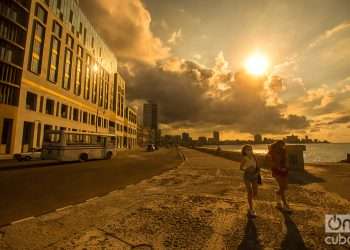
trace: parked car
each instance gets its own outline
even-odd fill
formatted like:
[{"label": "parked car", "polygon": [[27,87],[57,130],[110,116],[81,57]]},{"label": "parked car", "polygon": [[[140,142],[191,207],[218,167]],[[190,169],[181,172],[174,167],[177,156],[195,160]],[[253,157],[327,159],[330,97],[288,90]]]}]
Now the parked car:
[{"label": "parked car", "polygon": [[40,159],[41,157],[41,149],[32,148],[29,152],[21,153],[14,154],[14,159],[16,159],[18,161],[29,161],[33,159]]},{"label": "parked car", "polygon": [[155,145],[153,144],[148,144],[146,148],[147,153],[148,152],[152,152],[156,150],[157,149]]}]

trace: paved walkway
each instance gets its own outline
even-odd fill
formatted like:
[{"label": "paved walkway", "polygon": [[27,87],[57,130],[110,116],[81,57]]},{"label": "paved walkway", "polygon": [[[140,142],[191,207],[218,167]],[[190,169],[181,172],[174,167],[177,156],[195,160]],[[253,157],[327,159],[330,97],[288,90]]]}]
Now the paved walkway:
[{"label": "paved walkway", "polygon": [[15,224],[0,230],[0,249],[209,249],[328,249],[324,243],[324,213],[349,213],[350,202],[335,194],[326,192],[317,184],[291,184],[289,194],[294,213],[290,216],[282,213],[274,207],[274,193],[275,185],[268,172],[263,172],[264,185],[260,188],[260,192],[256,207],[258,217],[254,220],[247,220],[244,185],[241,180],[238,163],[188,149],[183,149],[187,160],[177,168],[119,191],[115,191],[101,198],[39,217]]}]

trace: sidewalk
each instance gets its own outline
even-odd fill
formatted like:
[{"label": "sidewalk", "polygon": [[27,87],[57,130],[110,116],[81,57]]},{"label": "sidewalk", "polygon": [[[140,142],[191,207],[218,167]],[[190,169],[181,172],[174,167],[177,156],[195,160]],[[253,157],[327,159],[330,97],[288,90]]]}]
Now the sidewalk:
[{"label": "sidewalk", "polygon": [[324,245],[324,215],[328,213],[341,213],[345,214],[349,212],[350,202],[333,193],[329,193],[316,183],[311,183],[303,185],[295,184],[290,185],[289,197],[294,213],[290,216],[282,213],[275,208],[274,195],[275,184],[268,171],[263,171],[263,182],[256,205],[258,216],[255,220],[248,220],[246,216],[247,209],[245,188],[242,182],[238,163],[189,149],[182,149],[186,158],[185,162],[175,169],[153,178],[111,193],[101,198],[92,200],[75,206],[60,209],[53,213],[26,220],[0,229],[0,249],[209,249],[333,249]]}]

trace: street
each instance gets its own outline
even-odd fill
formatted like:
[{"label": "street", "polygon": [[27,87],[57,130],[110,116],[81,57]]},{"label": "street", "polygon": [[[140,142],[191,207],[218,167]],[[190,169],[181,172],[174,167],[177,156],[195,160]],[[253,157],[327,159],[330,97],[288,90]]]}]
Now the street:
[{"label": "street", "polygon": [[181,159],[175,149],[162,149],[155,152],[142,152],[122,153],[112,160],[92,161],[81,163],[71,163],[45,167],[3,171],[0,172],[0,226],[27,217],[36,216],[67,206],[83,202],[89,199],[106,194],[116,189],[120,189],[128,185],[137,183],[175,167],[181,163]]}]

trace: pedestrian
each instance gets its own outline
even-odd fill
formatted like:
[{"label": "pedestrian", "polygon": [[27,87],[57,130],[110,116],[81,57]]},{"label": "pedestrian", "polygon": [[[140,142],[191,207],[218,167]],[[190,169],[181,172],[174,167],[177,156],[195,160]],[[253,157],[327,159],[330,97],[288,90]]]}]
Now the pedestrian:
[{"label": "pedestrian", "polygon": [[256,159],[254,155],[252,146],[250,145],[247,145],[243,146],[241,151],[242,157],[240,168],[244,173],[243,174],[243,178],[246,188],[247,192],[248,206],[249,207],[248,211],[248,215],[252,217],[256,217],[256,213],[253,206],[253,198],[256,198],[258,193],[258,181],[260,177],[260,172]]},{"label": "pedestrian", "polygon": [[285,145],[284,141],[280,140],[270,145],[269,150],[268,156],[271,166],[272,175],[275,179],[277,183],[279,188],[276,192],[277,208],[285,211],[286,212],[292,212],[288,204],[286,197],[286,192],[288,188],[288,169],[286,159],[287,157],[286,152]]}]

